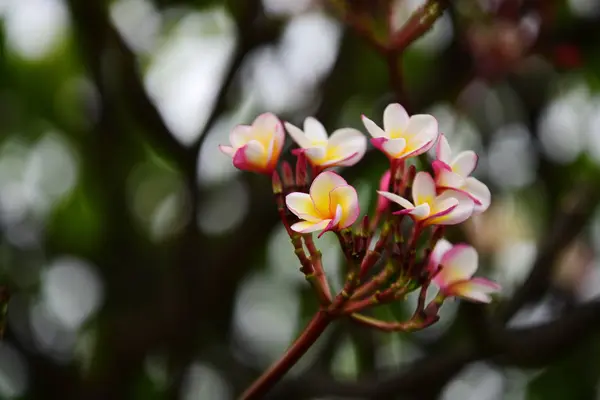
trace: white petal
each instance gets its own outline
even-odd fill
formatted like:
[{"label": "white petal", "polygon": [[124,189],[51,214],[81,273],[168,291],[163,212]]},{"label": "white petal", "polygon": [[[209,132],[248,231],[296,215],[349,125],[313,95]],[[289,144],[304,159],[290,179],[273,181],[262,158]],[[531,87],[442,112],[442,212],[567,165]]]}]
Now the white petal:
[{"label": "white petal", "polygon": [[304,122],[304,132],[307,138],[314,143],[315,142],[326,142],[328,139],[327,133],[323,125],[316,119],[312,117],[307,117]]},{"label": "white petal", "polygon": [[449,171],[443,168],[438,174],[436,183],[438,187],[453,188],[461,189],[465,183],[465,179],[460,175],[454,172]]},{"label": "white petal", "polygon": [[436,147],[436,158],[441,161],[449,165],[451,161],[451,149],[446,137],[441,133]]},{"label": "white petal", "polygon": [[263,147],[261,143],[255,140],[250,140],[247,144],[245,155],[248,162],[252,164],[258,164],[256,165],[262,164],[265,160],[267,156],[266,152],[267,150]]},{"label": "white petal", "polygon": [[439,264],[444,254],[454,246],[447,240],[443,238],[438,241],[433,249],[430,258],[430,263],[429,261],[430,268],[436,268]]},{"label": "white petal", "polygon": [[320,165],[322,161],[324,161],[326,153],[326,149],[324,145],[319,147],[311,147],[306,149],[305,152],[306,156],[315,164]]},{"label": "white petal", "polygon": [[431,213],[430,206],[427,204],[421,204],[416,207],[408,213],[414,216],[418,219],[420,220],[429,217],[430,213]]},{"label": "white petal", "polygon": [[388,133],[395,131],[404,132],[406,129],[409,122],[409,116],[404,107],[397,103],[392,103],[387,106],[384,111],[383,118],[384,130]]},{"label": "white petal", "polygon": [[327,219],[322,221],[314,223],[315,222],[304,221],[298,222],[292,225],[291,229],[297,232],[305,233],[309,233],[322,230],[326,228],[329,224],[331,220]]},{"label": "white petal", "polygon": [[389,135],[370,119],[363,115],[362,116],[362,120],[365,127],[369,133],[373,138],[384,137],[389,137]]},{"label": "white petal", "polygon": [[378,194],[397,204],[401,206],[405,209],[412,209],[416,207],[411,202],[404,198],[396,194],[385,191],[377,191]]},{"label": "white petal", "polygon": [[475,152],[471,151],[463,151],[457,155],[450,165],[453,171],[464,177],[469,176],[473,172],[477,165],[478,157]]},{"label": "white petal", "polygon": [[475,204],[475,208],[474,212],[477,214],[481,213],[486,210],[490,206],[491,200],[491,193],[489,189],[485,184],[473,177],[470,177],[465,180],[464,190],[480,202],[482,204]]},{"label": "white petal", "polygon": [[365,135],[361,132],[355,129],[349,128],[343,128],[335,131],[331,136],[328,143],[328,148],[335,149],[340,156],[339,158],[347,160],[338,163],[338,165],[345,166],[352,166],[362,159],[367,149],[367,140]]},{"label": "white petal", "polygon": [[306,136],[303,131],[299,128],[290,123],[285,122],[285,127],[287,131],[292,138],[300,147],[305,148],[311,147],[311,142]]},{"label": "white petal", "polygon": [[413,200],[415,203],[417,205],[425,203],[432,203],[436,196],[436,188],[435,183],[433,179],[430,174],[426,172],[420,171],[416,175],[414,180],[412,190]]},{"label": "white petal", "polygon": [[458,200],[458,205],[448,214],[438,217],[432,219],[429,223],[437,225],[455,225],[463,222],[472,215],[474,208],[474,202],[467,196],[459,192],[448,190],[441,194],[436,200],[436,202],[441,202],[448,198],[454,198]]},{"label": "white petal", "polygon": [[402,155],[403,152],[406,147],[406,140],[402,138],[395,139],[390,139],[383,142],[382,147],[383,149],[389,156],[394,157]]},{"label": "white petal", "polygon": [[253,130],[251,126],[243,125],[238,125],[233,128],[230,133],[229,138],[231,145],[236,149],[241,147],[253,139]]},{"label": "white petal", "polygon": [[427,140],[435,140],[439,133],[437,120],[433,116],[425,114],[418,114],[410,117],[409,123],[406,128],[406,135],[410,136],[427,138]]},{"label": "white petal", "polygon": [[229,156],[232,157],[235,155],[236,150],[232,147],[231,146],[219,145],[219,147],[220,151]]}]

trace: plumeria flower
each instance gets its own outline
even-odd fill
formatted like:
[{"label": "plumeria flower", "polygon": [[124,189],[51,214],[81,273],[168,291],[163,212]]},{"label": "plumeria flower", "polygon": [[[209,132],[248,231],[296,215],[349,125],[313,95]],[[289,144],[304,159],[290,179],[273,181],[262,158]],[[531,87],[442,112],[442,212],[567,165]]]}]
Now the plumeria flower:
[{"label": "plumeria flower", "polygon": [[429,266],[431,271],[435,274],[433,280],[439,287],[442,295],[446,297],[458,297],[475,302],[488,303],[492,300],[490,294],[499,292],[501,288],[498,284],[485,278],[477,277],[473,277],[478,267],[478,255],[475,249],[471,246],[464,244],[453,245],[443,239],[436,244],[431,256]]},{"label": "plumeria flower", "polygon": [[323,168],[337,166],[351,166],[356,164],[364,155],[366,151],[367,143],[365,135],[356,129],[348,128],[337,129],[329,138],[323,125],[316,119],[312,117],[307,117],[304,122],[304,131],[286,121],[285,126],[289,134],[300,147],[312,164]]},{"label": "plumeria flower", "polygon": [[322,231],[319,236],[328,231],[347,228],[355,222],[359,214],[358,192],[336,173],[328,171],[318,175],[313,182],[309,190],[310,194],[296,192],[286,195],[286,204],[290,211],[303,220],[292,225],[291,229],[297,232],[306,233]]},{"label": "plumeria flower", "polygon": [[363,115],[362,118],[364,125],[372,137],[371,141],[374,146],[382,151],[391,159],[399,160],[420,155],[432,148],[438,136],[438,124],[435,118],[431,115],[421,114],[409,116],[405,109],[400,104],[394,103],[387,106],[384,111],[383,120],[383,130],[370,119]]},{"label": "plumeria flower", "polygon": [[285,135],[283,126],[279,120],[274,114],[269,113],[265,113],[258,116],[254,121],[251,126],[243,125],[236,126],[230,133],[230,140],[231,146],[220,145],[219,147],[222,152],[233,158],[233,162],[234,166],[242,170],[250,171],[268,174],[272,173],[278,161],[285,139]]},{"label": "plumeria flower", "polygon": [[412,195],[414,203],[398,195],[385,191],[377,191],[380,195],[402,206],[404,209],[393,213],[397,215],[406,214],[424,226],[433,225],[452,225],[460,223],[470,217],[473,211],[474,203],[469,197],[459,192],[447,191],[437,196],[435,183],[430,174],[426,172],[418,172],[415,177],[412,188]]},{"label": "plumeria flower", "polygon": [[474,213],[477,214],[481,213],[489,207],[491,200],[491,193],[487,186],[476,178],[469,176],[477,166],[478,156],[472,151],[462,151],[453,158],[449,144],[445,136],[441,135],[436,148],[436,155],[437,159],[433,163],[438,191],[453,190],[463,193],[471,198],[475,204]]}]

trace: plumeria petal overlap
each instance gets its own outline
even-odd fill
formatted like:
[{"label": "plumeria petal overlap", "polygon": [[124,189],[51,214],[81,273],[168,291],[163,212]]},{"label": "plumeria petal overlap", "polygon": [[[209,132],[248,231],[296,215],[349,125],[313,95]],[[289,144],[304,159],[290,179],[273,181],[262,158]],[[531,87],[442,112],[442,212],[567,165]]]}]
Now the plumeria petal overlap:
[{"label": "plumeria petal overlap", "polygon": [[383,120],[383,129],[363,114],[362,119],[365,127],[372,137],[371,142],[375,147],[382,151],[391,159],[400,160],[420,155],[432,148],[439,134],[437,121],[433,116],[425,114],[421,114],[409,116],[406,110],[400,104],[394,103],[387,106],[384,111]]},{"label": "plumeria petal overlap", "polygon": [[300,146],[299,150],[303,152],[313,165],[323,168],[338,166],[352,166],[359,162],[366,152],[367,142],[365,135],[356,129],[348,128],[337,129],[329,137],[324,127],[319,121],[312,117],[307,117],[304,122],[303,130],[287,122],[285,124],[286,129],[294,141]]},{"label": "plumeria petal overlap", "polygon": [[419,172],[415,177],[412,188],[412,192],[413,202],[393,193],[385,191],[377,191],[380,195],[397,204],[405,209],[393,213],[397,215],[406,214],[424,226],[431,225],[452,225],[461,223],[471,216],[474,205],[473,201],[467,196],[459,192],[456,193],[448,191],[438,195],[436,191],[436,186],[434,181],[430,174],[426,172]]},{"label": "plumeria petal overlap", "polygon": [[442,192],[448,190],[463,193],[472,199],[474,203],[474,214],[479,214],[485,211],[489,207],[491,200],[491,193],[485,184],[470,175],[475,169],[478,161],[478,156],[472,151],[462,151],[452,158],[452,152],[446,137],[442,134],[439,139],[436,148],[436,160],[432,163],[435,174],[435,179],[438,191]]}]

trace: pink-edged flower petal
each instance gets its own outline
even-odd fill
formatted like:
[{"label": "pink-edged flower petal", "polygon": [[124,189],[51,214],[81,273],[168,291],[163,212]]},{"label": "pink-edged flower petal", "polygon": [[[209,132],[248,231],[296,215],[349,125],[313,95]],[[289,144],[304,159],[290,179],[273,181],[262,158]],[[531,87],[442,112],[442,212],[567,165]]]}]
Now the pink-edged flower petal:
[{"label": "pink-edged flower petal", "polygon": [[328,224],[325,228],[318,236],[319,239],[325,232],[333,230],[337,228],[342,217],[342,213],[343,213],[341,205],[338,204],[335,210],[334,214],[334,218],[330,220]]},{"label": "pink-edged flower petal", "polygon": [[442,161],[438,160],[434,160],[432,163],[432,167],[434,171],[434,175],[436,176],[436,182],[437,180],[437,176],[443,171],[452,171],[451,167],[449,165]]},{"label": "pink-edged flower petal", "polygon": [[436,147],[436,159],[448,165],[451,163],[451,149],[448,142],[446,137],[441,133]]},{"label": "pink-edged flower petal", "polygon": [[310,140],[306,136],[304,132],[299,128],[290,123],[285,122],[285,127],[288,133],[297,144],[302,148],[309,148],[312,144]]},{"label": "pink-edged flower petal", "polygon": [[323,145],[319,147],[314,147],[306,148],[304,152],[305,154],[312,163],[317,165],[321,165],[322,161],[325,159],[326,153],[326,149]]},{"label": "pink-edged flower petal", "polygon": [[375,123],[364,115],[362,115],[361,118],[363,123],[365,127],[369,133],[373,138],[383,138],[383,137],[387,138],[388,136],[384,130],[382,129]]},{"label": "pink-edged flower petal", "polygon": [[492,300],[491,296],[487,293],[481,292],[474,288],[470,281],[466,281],[464,282],[460,282],[448,288],[444,293],[448,297],[452,296],[464,299],[465,300],[478,303],[490,303]]},{"label": "pink-edged flower petal", "polygon": [[[389,189],[391,178],[391,171],[389,168],[382,176],[380,180],[379,187],[379,191],[383,191],[385,192],[389,191]],[[377,208],[378,212],[382,212],[388,207],[390,200],[383,196],[378,196]]]},{"label": "pink-edged flower petal", "polygon": [[385,152],[383,148],[383,144],[389,140],[390,139],[388,139],[384,137],[379,137],[377,138],[371,138],[370,141],[373,146],[379,150],[383,152]]},{"label": "pink-edged flower petal", "polygon": [[397,137],[403,134],[405,131],[409,122],[410,117],[403,106],[397,103],[392,103],[387,106],[384,111],[383,116],[383,123],[385,132],[388,134],[388,137]]},{"label": "pink-edged flower petal", "polygon": [[237,150],[233,159],[233,163],[235,167],[244,170],[258,172],[267,172],[267,158],[266,151],[258,141],[252,140]]},{"label": "pink-edged flower petal", "polygon": [[[409,151],[402,155],[402,158],[406,158],[415,157],[424,153],[430,150],[434,143],[434,140],[430,140],[425,142],[417,140],[419,141],[415,142],[412,142],[414,143],[410,145],[411,151]],[[414,144],[417,143],[416,145]]]},{"label": "pink-edged flower petal", "polygon": [[435,141],[439,135],[438,126],[437,120],[431,115],[423,114],[419,114],[411,116],[406,128],[406,137],[413,137],[416,139],[418,136],[420,141],[424,142]]},{"label": "pink-edged flower petal", "polygon": [[474,278],[469,280],[457,282],[447,288],[445,294],[447,295],[456,296],[468,300],[477,302],[488,303],[492,301],[490,294],[499,292],[501,289],[500,285],[494,282],[484,278]]},{"label": "pink-edged flower petal", "polygon": [[323,218],[319,214],[315,207],[310,195],[305,193],[294,192],[289,194],[285,198],[286,204],[289,210],[301,219],[311,222],[315,223],[321,221]]},{"label": "pink-edged flower petal", "polygon": [[420,221],[425,219],[429,217],[430,213],[430,208],[428,204],[421,204],[411,209],[407,209],[398,211],[392,214],[399,215],[405,214],[412,216],[415,220]]},{"label": "pink-edged flower petal", "polygon": [[475,152],[468,150],[470,151],[464,151],[458,154],[454,159],[451,164],[452,171],[464,177],[469,176],[475,169],[477,165],[478,161],[478,157]]},{"label": "pink-edged flower petal", "polygon": [[479,214],[485,211],[490,206],[491,202],[491,193],[489,189],[485,184],[473,177],[470,177],[465,180],[464,191],[474,198],[478,203],[475,204],[474,213]]},{"label": "pink-edged flower petal", "polygon": [[317,142],[325,142],[329,139],[326,131],[324,127],[320,121],[313,117],[307,117],[304,122],[304,133],[307,138],[314,143]]},{"label": "pink-edged flower petal", "polygon": [[459,200],[455,198],[450,197],[444,198],[440,198],[439,196],[434,199],[431,205],[431,213],[430,217],[432,220],[447,215],[453,211],[459,204]]},{"label": "pink-edged flower petal", "polygon": [[446,252],[450,250],[454,246],[447,240],[442,237],[436,244],[431,253],[428,266],[428,270],[431,272],[435,272],[440,263],[442,258]]},{"label": "pink-edged flower petal", "polygon": [[328,149],[331,149],[330,152],[338,155],[337,160],[337,165],[347,166],[351,166],[360,161],[366,152],[367,144],[367,139],[363,133],[353,128],[343,128],[334,131],[329,139],[328,145]]},{"label": "pink-edged flower petal", "polygon": [[393,158],[397,158],[403,155],[403,151],[405,150],[406,146],[406,140],[402,138],[398,138],[396,139],[389,139],[382,142],[381,147],[382,151],[386,153],[389,156]]},{"label": "pink-edged flower petal", "polygon": [[343,229],[352,225],[356,220],[360,212],[358,197],[356,190],[350,185],[336,187],[330,194],[330,212],[332,207],[336,207],[336,214],[338,207],[342,213],[339,220],[335,224],[339,223],[339,227]]},{"label": "pink-edged flower petal", "polygon": [[330,207],[330,193],[338,187],[348,185],[346,181],[339,175],[331,171],[327,171],[318,175],[313,182],[310,188],[310,195],[317,209],[321,215],[326,216],[331,214]]},{"label": "pink-edged flower petal", "polygon": [[446,169],[442,169],[436,176],[436,183],[438,187],[443,188],[461,188],[465,183],[465,178],[462,176],[452,171]]},{"label": "pink-edged flower petal", "polygon": [[283,132],[284,130],[281,122],[275,114],[269,113],[264,113],[257,116],[253,122],[252,127],[255,132],[254,134],[263,134],[272,135],[274,132],[279,131]]},{"label": "pink-edged flower petal", "polygon": [[434,278],[435,283],[442,288],[447,287],[457,282],[464,281],[470,279],[476,271],[478,266],[478,255],[476,251],[473,247],[463,244],[457,244],[445,253],[440,262],[442,269]]},{"label": "pink-edged flower petal", "polygon": [[323,230],[328,226],[331,220],[327,219],[319,222],[314,222],[304,221],[298,222],[292,225],[291,228],[294,231],[302,233],[309,233]]},{"label": "pink-edged flower petal", "polygon": [[433,203],[436,196],[436,188],[435,183],[433,179],[429,173],[421,171],[417,173],[414,179],[412,189],[413,202],[417,205],[425,203]]},{"label": "pink-edged flower petal", "polygon": [[243,125],[239,125],[234,127],[231,131],[229,135],[229,139],[232,146],[237,149],[248,143],[249,141],[253,139],[253,130],[251,126]]},{"label": "pink-edged flower petal", "polygon": [[449,198],[455,198],[458,200],[458,204],[447,214],[437,216],[427,221],[428,224],[433,225],[455,225],[463,222],[472,215],[474,208],[474,202],[467,196],[459,192],[453,191],[446,191],[436,198],[436,202],[442,202]]},{"label": "pink-edged flower petal", "polygon": [[220,150],[220,151],[232,158],[234,157],[236,150],[232,147],[230,146],[220,145],[218,146]]},{"label": "pink-edged flower petal", "polygon": [[378,194],[383,197],[401,206],[406,209],[413,209],[416,207],[411,202],[404,198],[396,194],[385,191],[377,191]]}]

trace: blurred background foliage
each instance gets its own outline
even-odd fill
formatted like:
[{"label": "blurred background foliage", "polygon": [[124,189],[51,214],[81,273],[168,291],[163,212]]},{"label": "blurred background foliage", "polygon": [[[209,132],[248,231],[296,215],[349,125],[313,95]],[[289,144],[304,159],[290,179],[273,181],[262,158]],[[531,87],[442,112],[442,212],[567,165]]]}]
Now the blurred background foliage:
[{"label": "blurred background foliage", "polygon": [[[317,308],[276,215],[268,179],[236,171],[216,146],[227,141],[230,128],[268,110],[297,125],[308,115],[316,115],[330,130],[347,125],[361,129],[361,112],[376,119],[393,98],[385,61],[319,0],[0,0],[0,302],[10,293],[4,339],[0,344],[0,397],[8,399],[58,398],[63,399],[233,399],[286,348]],[[403,56],[404,90],[412,111],[433,113],[454,147],[475,149],[481,157],[477,175],[492,188],[493,206],[476,220],[450,232],[450,238],[470,241],[482,254],[484,272],[504,285],[500,303],[487,308],[455,302],[444,305],[439,324],[412,335],[378,333],[343,322],[332,328],[269,397],[273,398],[558,399],[600,399],[600,257],[600,214],[594,209],[600,197],[600,4],[598,0],[453,0],[447,12]],[[382,154],[370,150],[362,163],[342,173],[358,190],[363,210],[373,208],[377,181],[387,164]],[[333,288],[340,288],[340,254],[334,239],[327,234],[318,241]],[[393,0],[392,24],[400,26],[423,1]],[[415,304],[413,300],[374,311],[383,317],[404,316]],[[347,0],[346,6],[367,14],[387,1]]]}]

